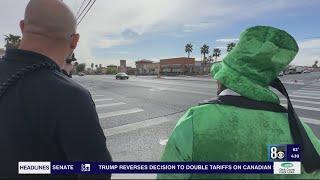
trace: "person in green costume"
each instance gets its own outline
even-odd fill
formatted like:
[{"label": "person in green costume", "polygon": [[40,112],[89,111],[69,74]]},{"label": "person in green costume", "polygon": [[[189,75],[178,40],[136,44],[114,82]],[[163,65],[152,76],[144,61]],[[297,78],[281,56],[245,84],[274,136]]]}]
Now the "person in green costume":
[{"label": "person in green costume", "polygon": [[[161,161],[166,162],[217,162],[221,161],[225,162],[229,161],[248,162],[266,162],[268,159],[267,145],[272,144],[295,144],[290,127],[287,112],[277,112],[266,110],[260,110],[216,103],[217,104],[203,104],[190,108],[180,119],[176,125],[166,145]],[[221,63],[215,63],[211,68],[211,74],[218,84],[218,98],[227,96],[240,97],[260,103],[269,104],[280,106],[279,96],[270,89],[269,85],[276,79],[278,74],[293,60],[299,49],[295,39],[285,31],[273,27],[261,26],[256,26],[246,29],[241,35],[239,41],[235,48],[225,57]],[[246,174],[158,174],[157,179],[207,179],[222,178],[227,179],[231,178],[276,179],[301,179],[303,178],[320,179],[320,169],[306,172],[305,168],[302,166],[301,175]],[[300,122],[302,128],[315,150],[317,157],[320,153],[320,141],[313,133],[309,126]]]}]

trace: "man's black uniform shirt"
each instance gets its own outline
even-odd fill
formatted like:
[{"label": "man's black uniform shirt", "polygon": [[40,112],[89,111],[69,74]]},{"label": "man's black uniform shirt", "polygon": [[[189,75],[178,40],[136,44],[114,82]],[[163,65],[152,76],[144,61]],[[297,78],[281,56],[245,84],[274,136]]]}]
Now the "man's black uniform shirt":
[{"label": "man's black uniform shirt", "polygon": [[40,54],[28,51],[15,49],[13,50],[7,50],[6,54],[0,62],[0,84],[4,82],[13,74],[14,74],[22,68],[33,64],[45,62],[54,64],[57,68],[57,70],[44,69],[33,72],[18,81],[11,87],[7,91],[0,99],[0,177],[16,176],[18,170],[17,161],[111,161],[110,155],[106,147],[106,140],[96,112],[94,103],[89,92],[72,80],[63,74],[56,64],[49,58]]}]

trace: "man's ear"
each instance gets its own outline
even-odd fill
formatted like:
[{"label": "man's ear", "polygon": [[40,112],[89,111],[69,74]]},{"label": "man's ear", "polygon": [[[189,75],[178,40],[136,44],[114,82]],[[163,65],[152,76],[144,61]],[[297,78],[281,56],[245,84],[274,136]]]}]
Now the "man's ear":
[{"label": "man's ear", "polygon": [[21,33],[23,33],[25,24],[24,25],[24,20],[21,20],[19,25],[20,27]]},{"label": "man's ear", "polygon": [[77,46],[78,40],[79,42],[80,35],[78,34],[74,34],[71,39],[70,47],[71,49],[75,49]]}]

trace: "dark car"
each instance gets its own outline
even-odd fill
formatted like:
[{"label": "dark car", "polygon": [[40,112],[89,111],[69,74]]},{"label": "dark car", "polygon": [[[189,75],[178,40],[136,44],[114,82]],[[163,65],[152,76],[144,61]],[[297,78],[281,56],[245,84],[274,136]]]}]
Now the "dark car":
[{"label": "dark car", "polygon": [[125,73],[117,73],[116,75],[116,79],[129,79],[129,76]]}]

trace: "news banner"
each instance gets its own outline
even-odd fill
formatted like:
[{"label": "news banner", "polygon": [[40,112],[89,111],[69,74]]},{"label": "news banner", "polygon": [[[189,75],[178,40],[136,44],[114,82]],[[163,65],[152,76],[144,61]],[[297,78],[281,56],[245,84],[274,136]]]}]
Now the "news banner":
[{"label": "news banner", "polygon": [[300,145],[291,144],[286,145],[268,145],[267,162],[69,162],[18,162],[18,173],[21,174],[118,174],[116,173],[136,174],[140,173],[145,174],[150,173],[154,174],[165,173],[172,173],[209,174],[217,174],[221,173],[238,174],[301,174],[300,149]]}]

